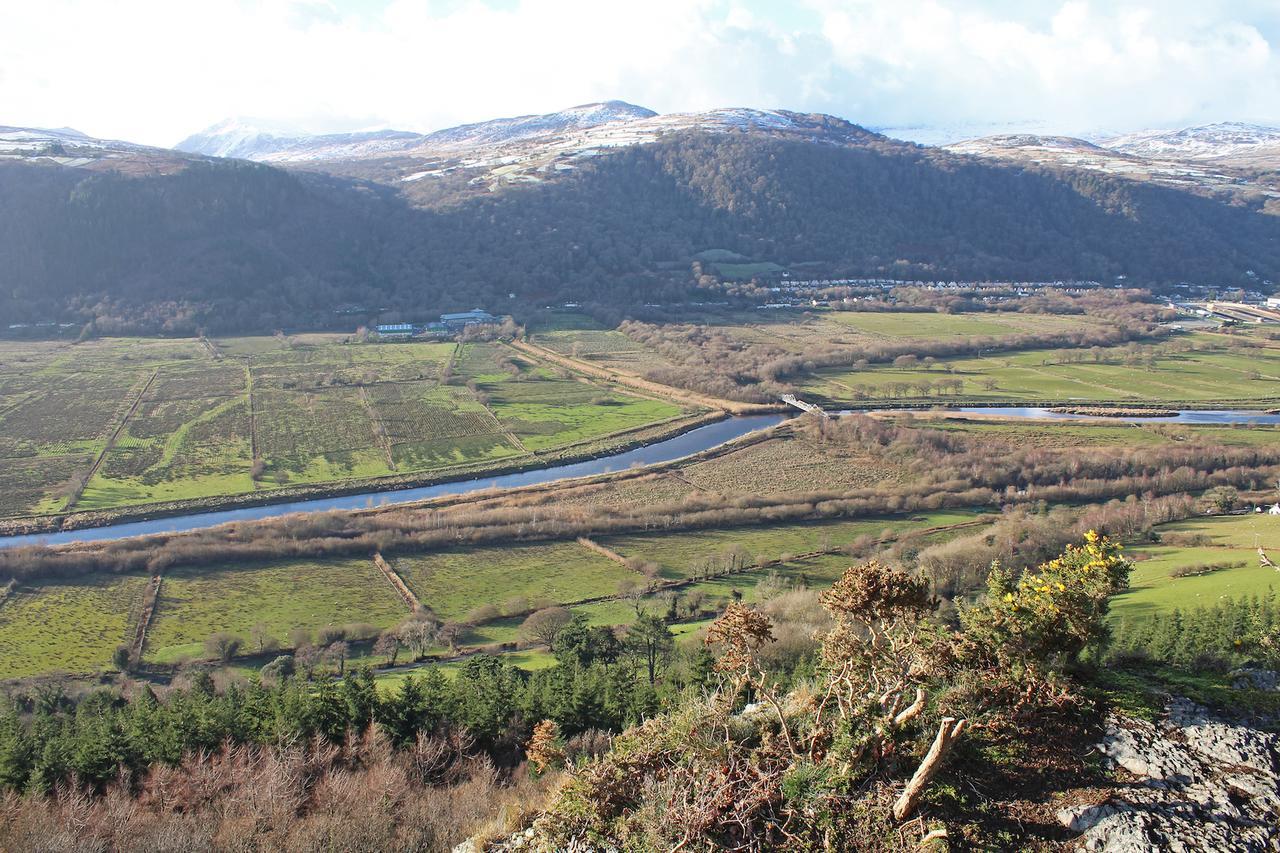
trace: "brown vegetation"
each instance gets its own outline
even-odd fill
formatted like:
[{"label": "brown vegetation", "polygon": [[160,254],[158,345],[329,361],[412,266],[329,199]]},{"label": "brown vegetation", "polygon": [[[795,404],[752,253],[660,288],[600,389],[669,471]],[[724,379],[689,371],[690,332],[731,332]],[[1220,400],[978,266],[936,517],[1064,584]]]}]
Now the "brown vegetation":
[{"label": "brown vegetation", "polygon": [[619,325],[619,332],[657,352],[675,367],[653,369],[646,376],[648,380],[717,397],[759,403],[771,402],[787,391],[786,380],[822,368],[897,362],[902,359],[934,359],[994,352],[1063,347],[1073,349],[1108,347],[1158,334],[1158,329],[1150,324],[1134,320],[1122,323],[1101,322],[1084,328],[1050,333],[959,337],[951,339],[888,341],[849,346],[825,345],[799,355],[777,346],[741,339],[728,327],[685,325],[655,325],[629,320]]},{"label": "brown vegetation", "polygon": [[560,506],[552,499],[544,506],[504,506],[496,501],[474,510],[465,501],[442,509],[402,507],[376,511],[320,513],[229,525],[195,532],[70,546],[13,548],[0,552],[0,574],[20,578],[79,575],[95,571],[158,571],[174,565],[200,566],[226,562],[432,550],[470,543],[502,543],[661,530],[695,529],[912,512],[949,508],[1047,503],[1096,503],[1133,496],[1155,497],[1254,486],[1280,477],[1280,446],[1221,446],[1198,440],[1147,448],[1099,447],[1022,447],[1014,440],[936,430],[857,416],[834,419],[804,418],[796,428],[798,438],[858,454],[895,460],[903,473],[900,482],[857,488],[774,494],[691,494],[678,501],[616,506]]},{"label": "brown vegetation", "polygon": [[52,796],[6,793],[0,801],[0,848],[11,850],[79,851],[90,850],[335,850],[358,851],[403,850],[448,850],[471,835],[499,835],[515,829],[524,814],[537,806],[558,781],[554,773],[536,779],[519,769],[509,774],[500,772],[488,758],[472,753],[465,739],[423,736],[407,750],[395,751],[384,735],[373,730],[338,747],[321,741],[275,748],[244,745],[190,755],[176,766],[157,765],[133,783],[126,775],[100,795],[73,785],[59,787]]}]

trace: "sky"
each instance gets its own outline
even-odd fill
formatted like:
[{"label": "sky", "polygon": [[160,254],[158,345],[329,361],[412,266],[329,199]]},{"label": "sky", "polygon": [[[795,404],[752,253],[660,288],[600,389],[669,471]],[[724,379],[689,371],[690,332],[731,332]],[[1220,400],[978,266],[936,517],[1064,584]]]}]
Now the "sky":
[{"label": "sky", "polygon": [[1093,135],[1233,120],[1280,125],[1280,0],[650,0],[38,0],[0,0],[0,125],[76,128],[91,135],[165,146],[231,116],[271,129],[317,133],[388,127],[422,132],[493,117],[546,112],[599,100],[622,99],[666,113],[734,106],[825,112],[906,137],[978,135],[1003,129]]}]

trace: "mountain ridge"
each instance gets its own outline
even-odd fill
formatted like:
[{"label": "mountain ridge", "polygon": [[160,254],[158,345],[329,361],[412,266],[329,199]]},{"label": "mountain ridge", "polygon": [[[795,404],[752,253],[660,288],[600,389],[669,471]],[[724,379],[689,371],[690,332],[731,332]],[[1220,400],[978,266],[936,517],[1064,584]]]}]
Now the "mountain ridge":
[{"label": "mountain ridge", "polygon": [[1103,146],[1116,151],[1151,158],[1216,161],[1241,158],[1264,151],[1269,155],[1280,155],[1280,128],[1240,122],[1219,122],[1174,130],[1145,130],[1110,138],[1102,142]]},{"label": "mountain ridge", "polygon": [[714,247],[822,277],[946,278],[960,280],[1111,280],[1123,274],[1133,285],[1196,281],[1242,286],[1280,278],[1280,219],[1182,191],[1087,172],[1026,169],[886,139],[846,123],[812,143],[805,134],[825,129],[821,119],[778,115],[793,133],[676,131],[648,143],[600,151],[541,187],[469,188],[465,172],[454,183],[465,191],[441,203],[420,206],[391,185],[241,160],[190,157],[181,170],[145,176],[90,171],[42,162],[0,162],[0,268],[7,270],[0,314],[28,321],[67,318],[111,329],[254,330],[334,324],[337,308],[354,305],[375,317],[381,308],[419,317],[460,306],[512,312],[574,301],[623,314],[646,303],[678,304],[726,292],[701,281],[690,264],[699,251]]}]

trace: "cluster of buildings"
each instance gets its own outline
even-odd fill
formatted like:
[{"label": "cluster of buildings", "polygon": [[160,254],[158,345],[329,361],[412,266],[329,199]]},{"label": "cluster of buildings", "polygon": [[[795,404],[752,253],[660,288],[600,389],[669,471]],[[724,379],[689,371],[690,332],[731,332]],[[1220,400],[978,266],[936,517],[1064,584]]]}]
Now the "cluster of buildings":
[{"label": "cluster of buildings", "polygon": [[817,290],[838,287],[851,287],[863,289],[878,289],[886,291],[901,287],[910,287],[939,291],[1015,291],[1023,295],[1048,288],[1063,292],[1082,292],[1102,287],[1101,282],[1069,280],[1017,282],[1007,281],[903,280],[876,278],[839,278],[833,279],[785,280],[778,285],[768,288],[774,292],[781,292],[805,290]]},{"label": "cluster of buildings", "polygon": [[448,336],[462,331],[469,326],[478,325],[492,325],[499,322],[498,318],[478,308],[470,311],[442,314],[439,321],[422,324],[407,323],[379,324],[374,328],[379,338],[390,340]]},{"label": "cluster of buildings", "polygon": [[1196,315],[1221,321],[1227,323],[1241,323],[1264,324],[1280,323],[1280,300],[1272,298],[1261,304],[1255,304],[1239,302],[1213,301],[1191,305],[1190,310]]}]

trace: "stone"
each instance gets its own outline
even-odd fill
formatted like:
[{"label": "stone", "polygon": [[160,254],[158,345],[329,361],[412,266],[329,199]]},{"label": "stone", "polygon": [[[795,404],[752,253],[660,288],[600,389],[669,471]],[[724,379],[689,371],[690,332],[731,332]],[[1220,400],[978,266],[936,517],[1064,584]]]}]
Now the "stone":
[{"label": "stone", "polygon": [[1132,853],[1151,851],[1260,851],[1280,851],[1280,739],[1276,735],[1218,717],[1185,698],[1172,700],[1163,719],[1157,723],[1114,715],[1108,721],[1100,750],[1110,763],[1137,777],[1101,804],[1061,810],[1057,817],[1064,826],[1081,833],[1081,850]]}]

